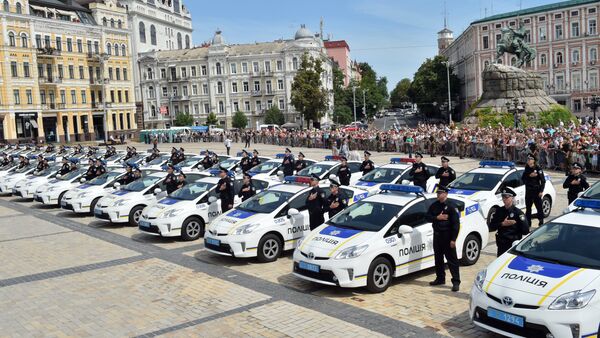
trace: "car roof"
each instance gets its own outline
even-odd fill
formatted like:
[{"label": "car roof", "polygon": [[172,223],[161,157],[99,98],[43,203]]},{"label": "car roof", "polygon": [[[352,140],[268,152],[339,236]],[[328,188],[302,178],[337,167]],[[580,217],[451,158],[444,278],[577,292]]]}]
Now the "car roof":
[{"label": "car roof", "polygon": [[514,169],[519,169],[517,168],[497,168],[484,167],[480,168],[476,168],[472,170],[469,171],[469,173],[475,173],[494,174],[498,174],[503,175],[510,171]]},{"label": "car roof", "polygon": [[303,184],[278,184],[276,185],[270,186],[268,190],[275,191],[286,192],[295,194],[302,191],[306,190],[310,186]]},{"label": "car roof", "polygon": [[163,171],[155,171],[151,173],[147,176],[150,176],[162,178],[167,176],[167,173]]},{"label": "car roof", "polygon": [[405,194],[385,193],[381,193],[366,198],[362,201],[367,201],[372,202],[390,204],[404,206],[417,197],[416,195],[412,194]]},{"label": "car roof", "polygon": [[564,223],[580,225],[588,226],[598,228],[600,228],[600,210],[597,211],[593,209],[586,209],[574,211],[558,217],[552,220],[551,222],[558,223]]},{"label": "car roof", "polygon": [[383,165],[375,169],[385,168],[400,169],[406,169],[413,166],[411,165],[413,164],[388,164],[390,163]]}]

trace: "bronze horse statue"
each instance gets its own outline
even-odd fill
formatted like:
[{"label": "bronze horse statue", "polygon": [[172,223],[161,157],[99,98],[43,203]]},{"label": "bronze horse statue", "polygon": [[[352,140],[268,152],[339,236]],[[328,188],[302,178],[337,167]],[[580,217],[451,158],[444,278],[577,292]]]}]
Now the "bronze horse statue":
[{"label": "bronze horse statue", "polygon": [[521,22],[520,28],[516,30],[509,28],[502,28],[502,36],[496,47],[496,59],[498,59],[505,53],[514,54],[517,58],[516,67],[520,68],[526,63],[532,61],[536,56],[536,50],[527,45],[525,41],[525,30]]}]

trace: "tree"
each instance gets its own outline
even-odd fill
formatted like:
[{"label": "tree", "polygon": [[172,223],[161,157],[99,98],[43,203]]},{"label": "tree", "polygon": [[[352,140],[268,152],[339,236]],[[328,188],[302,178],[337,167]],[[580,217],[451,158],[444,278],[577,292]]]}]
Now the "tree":
[{"label": "tree", "polygon": [[311,120],[316,121],[320,120],[328,105],[328,92],[322,87],[321,75],[323,71],[321,59],[310,57],[305,53],[302,57],[301,64],[294,78],[291,91],[291,102],[295,109],[300,112],[304,120]]},{"label": "tree", "polygon": [[215,113],[213,112],[212,112],[208,114],[206,122],[206,125],[216,125],[218,123],[218,119]]},{"label": "tree", "polygon": [[285,119],[283,114],[279,108],[274,105],[266,111],[264,119],[264,123],[267,124],[275,124],[280,126],[281,125],[285,123]]},{"label": "tree", "polygon": [[248,119],[244,113],[240,111],[236,111],[232,119],[232,124],[233,128],[243,129],[247,127],[248,121]]},{"label": "tree", "polygon": [[353,111],[349,107],[345,105],[340,105],[342,106],[336,106],[333,113],[333,122],[339,125],[345,125],[350,124],[353,120]]},{"label": "tree", "polygon": [[180,113],[176,115],[176,117],[174,123],[175,126],[190,126],[193,124],[194,120],[190,113]]},{"label": "tree", "polygon": [[400,80],[390,94],[391,107],[401,107],[403,103],[410,102],[409,91],[412,83],[410,79],[406,78]]},{"label": "tree", "polygon": [[[356,87],[356,102],[358,119],[367,119],[371,118],[381,109],[386,107],[390,104],[388,100],[389,94],[387,88],[387,78],[385,77],[378,78],[377,74],[371,66],[367,63],[360,63],[359,68],[361,76],[361,80],[358,82],[352,82],[347,90],[348,94],[349,107],[353,107],[353,99],[352,86]],[[365,108],[366,116],[363,113],[363,108]]]},{"label": "tree", "polygon": [[[408,93],[414,103],[418,104],[421,111],[428,116],[440,116],[442,106],[448,103],[448,94],[447,69],[444,63],[448,60],[442,56],[437,56],[431,59],[426,59],[415,74]],[[458,94],[460,82],[457,76],[453,74],[453,70],[450,66],[450,77],[451,97],[456,97]]]}]

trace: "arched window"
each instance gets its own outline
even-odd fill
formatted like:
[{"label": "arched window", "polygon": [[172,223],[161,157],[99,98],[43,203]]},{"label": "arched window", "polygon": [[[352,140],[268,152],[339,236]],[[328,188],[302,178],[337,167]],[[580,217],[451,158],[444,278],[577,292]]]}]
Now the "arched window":
[{"label": "arched window", "polygon": [[222,67],[220,63],[218,61],[215,66],[216,70],[216,74],[219,75],[223,74],[222,73]]},{"label": "arched window", "polygon": [[190,39],[189,35],[186,34],[185,39],[185,45],[186,47],[184,48],[189,49],[190,47]]},{"label": "arched window", "polygon": [[122,56],[126,56],[127,54],[127,52],[125,44],[122,44],[121,47],[121,54]]},{"label": "arched window", "polygon": [[108,26],[108,21],[106,17],[105,16],[102,20],[103,24],[103,26]]},{"label": "arched window", "polygon": [[28,48],[28,38],[27,34],[23,33],[21,33],[21,43],[23,48]]},{"label": "arched window", "polygon": [[557,52],[556,55],[556,63],[558,64],[562,64],[563,62],[563,56],[562,52]]},{"label": "arched window", "polygon": [[4,0],[3,5],[3,9],[4,11],[9,12],[10,8],[9,2],[6,0]]},{"label": "arched window", "polygon": [[112,53],[112,45],[109,43],[107,43],[106,48],[106,53],[109,55],[113,54]]},{"label": "arched window", "polygon": [[547,58],[546,54],[541,54],[540,57],[540,64],[542,65],[546,65],[547,63]]},{"label": "arched window", "polygon": [[113,27],[115,27],[115,22],[113,18],[111,18],[110,22],[110,26]]},{"label": "arched window", "polygon": [[16,13],[18,14],[22,14],[22,6],[18,1],[16,4]]},{"label": "arched window", "polygon": [[580,61],[580,54],[579,50],[573,50],[572,53],[572,62],[577,63]]},{"label": "arched window", "polygon": [[597,49],[595,48],[591,48],[590,51],[590,56],[589,54],[590,60],[591,61],[596,61],[598,56],[597,53]]},{"label": "arched window", "polygon": [[122,28],[122,21],[119,19],[117,22],[118,28]]},{"label": "arched window", "polygon": [[115,56],[119,56],[119,45],[115,43],[114,46],[114,52]]},{"label": "arched window", "polygon": [[183,48],[182,37],[181,33],[177,33],[177,43],[178,49],[182,49]]},{"label": "arched window", "polygon": [[297,57],[294,57],[292,61],[292,68],[293,70],[297,70],[298,68],[298,61]]},{"label": "arched window", "polygon": [[219,81],[217,84],[217,93],[219,94],[223,94],[223,86],[222,82]]},{"label": "arched window", "polygon": [[9,46],[15,47],[16,46],[15,35],[13,32],[9,32],[8,37],[9,35]]},{"label": "arched window", "polygon": [[139,30],[140,42],[145,43],[146,43],[146,39],[145,24],[142,22],[140,22],[139,25]]},{"label": "arched window", "polygon": [[157,45],[157,42],[156,29],[154,25],[151,25],[150,30],[151,44],[153,45]]},{"label": "arched window", "polygon": [[500,57],[497,61],[498,64],[503,64],[503,61]]}]

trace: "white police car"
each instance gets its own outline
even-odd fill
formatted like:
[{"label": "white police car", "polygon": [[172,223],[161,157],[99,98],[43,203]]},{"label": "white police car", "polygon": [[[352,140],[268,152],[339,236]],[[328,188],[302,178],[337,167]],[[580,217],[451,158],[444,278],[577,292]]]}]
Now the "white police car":
[{"label": "white police car", "polygon": [[[275,159],[270,160],[262,162],[247,172],[254,178],[268,178],[272,179],[278,175],[278,173],[282,168],[284,154],[277,154]],[[309,159],[303,159],[308,167],[317,162],[315,160]]]},{"label": "white police car", "polygon": [[142,162],[141,168],[147,169],[162,170],[163,165],[166,165],[169,160],[170,160],[171,156],[171,154],[167,153],[160,153],[157,158],[154,159],[148,162],[147,162],[145,158]]},{"label": "white police car", "polygon": [[[94,217],[97,219],[107,221],[114,223],[128,223],[132,226],[137,226],[143,210],[145,207],[154,205],[158,200],[166,195],[166,187],[164,183],[167,173],[165,172],[153,172],[147,175],[144,175],[139,179],[124,186],[116,185],[117,190],[101,198],[97,203],[94,209]],[[186,179],[188,182],[196,180],[202,177],[197,174],[188,174]]]},{"label": "white police car", "polygon": [[578,198],[568,205],[568,207],[563,210],[563,214],[570,212],[578,208],[575,205],[576,202],[581,199],[585,200],[594,199],[600,199],[600,181],[598,181],[593,184],[586,190],[580,193],[579,194]]},{"label": "white police car", "polygon": [[8,170],[5,176],[0,177],[0,194],[13,194],[13,189],[16,183],[24,179],[34,172],[37,165],[36,161],[31,161],[29,164],[19,169],[18,166],[13,166],[11,170]]},{"label": "white police car", "polygon": [[[421,187],[405,185],[381,185],[382,193],[368,197],[346,208],[302,239],[293,256],[293,273],[300,278],[323,284],[352,288],[365,286],[372,292],[384,292],[390,284],[392,278],[423,270],[434,266],[432,224],[426,221],[426,214],[430,205],[436,201],[435,195],[424,195]],[[488,229],[478,209],[479,205],[475,202],[459,197],[448,197],[457,207],[460,213],[460,231],[456,241],[457,255],[462,263],[468,265],[475,264],[479,258],[481,250],[488,243]]]},{"label": "white police car", "polygon": [[[478,202],[483,216],[490,222],[493,215],[497,209],[503,205],[500,191],[505,187],[511,187],[517,194],[514,200],[515,206],[521,209],[525,209],[525,187],[521,178],[525,169],[523,168],[516,168],[513,162],[499,161],[480,161],[480,167],[469,171],[457,177],[449,186],[450,190],[448,195],[464,197]],[[551,181],[550,176],[545,175],[546,183],[543,191],[542,202],[543,213],[545,218],[549,217],[553,204],[556,199],[556,193]],[[534,207],[532,212],[536,212]]]},{"label": "white police car", "polygon": [[48,168],[39,172],[35,171],[22,180],[17,182],[13,188],[13,195],[28,199],[32,198],[38,187],[42,186],[46,184],[57,175],[59,169],[62,167],[62,163],[50,163]]},{"label": "white police car", "polygon": [[576,202],[577,210],[554,219],[527,236],[477,274],[471,293],[469,313],[474,324],[500,334],[513,337],[598,337],[600,325],[600,253],[598,249],[600,200],[581,199]]},{"label": "white police car", "polygon": [[66,192],[61,201],[60,207],[63,209],[72,211],[77,214],[86,213],[91,213],[100,199],[114,191],[114,186],[117,181],[125,175],[125,169],[117,168],[118,169],[113,169],[89,181],[85,181],[81,185]]},{"label": "white police car", "polygon": [[[341,165],[340,158],[339,156],[326,156],[325,161],[317,162],[296,173],[296,176],[306,177],[310,177],[314,174],[320,177],[322,183],[328,183],[328,179],[333,175],[338,176],[339,169]],[[350,185],[355,184],[362,175],[362,171],[360,171],[360,165],[363,163],[359,161],[346,161],[351,173]]]},{"label": "white police car", "polygon": [[[410,173],[412,166],[415,160],[411,158],[391,158],[390,163],[377,168],[360,178],[353,186],[366,190],[371,194],[376,194],[382,184],[402,184],[407,185],[412,184],[413,177]],[[434,192],[440,180],[435,178],[435,174],[436,174],[440,166],[427,164],[427,170],[429,173],[430,177],[427,182],[427,192]]]},{"label": "white police car", "polygon": [[[268,262],[275,261],[284,250],[291,250],[295,248],[297,240],[309,232],[309,215],[306,205],[306,200],[311,188],[305,184],[311,179],[293,176],[284,178],[289,184],[275,185],[243,202],[238,206],[214,220],[208,227],[204,239],[206,249],[213,253],[241,258],[258,257],[259,262]],[[348,199],[350,204],[365,197],[366,193],[357,189],[353,189],[346,187],[340,187],[340,192]],[[330,194],[329,185],[320,187],[326,197]]]},{"label": "white police car", "polygon": [[82,177],[86,174],[87,170],[83,168],[79,168],[64,175],[57,175],[46,184],[37,188],[33,198],[35,201],[40,202],[46,205],[60,206],[63,197],[67,191],[79,185]]}]

